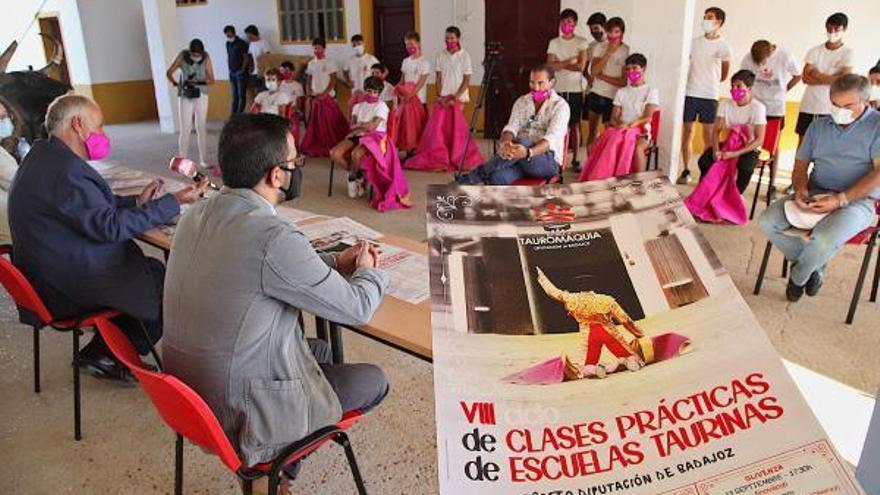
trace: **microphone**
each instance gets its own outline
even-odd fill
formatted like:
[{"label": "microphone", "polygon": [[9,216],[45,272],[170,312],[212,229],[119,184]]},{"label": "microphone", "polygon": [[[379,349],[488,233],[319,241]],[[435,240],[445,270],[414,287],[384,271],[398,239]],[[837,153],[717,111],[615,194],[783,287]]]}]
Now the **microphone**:
[{"label": "microphone", "polygon": [[[174,156],[169,163],[169,169],[177,174],[184,176],[198,182],[204,179],[206,176],[199,171],[197,164],[192,160],[184,157]],[[218,186],[212,182],[208,182],[209,187],[215,190],[219,190]]]}]

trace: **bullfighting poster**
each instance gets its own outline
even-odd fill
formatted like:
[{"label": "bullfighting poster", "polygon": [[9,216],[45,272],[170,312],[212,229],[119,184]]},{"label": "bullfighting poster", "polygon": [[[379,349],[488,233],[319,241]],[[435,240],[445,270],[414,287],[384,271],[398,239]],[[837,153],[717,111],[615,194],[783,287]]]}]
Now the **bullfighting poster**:
[{"label": "bullfighting poster", "polygon": [[862,493],[797,390],[772,345],[668,180],[656,171],[600,181],[535,187],[431,186],[427,203],[440,487],[443,494],[568,495],[624,494],[723,495]]}]

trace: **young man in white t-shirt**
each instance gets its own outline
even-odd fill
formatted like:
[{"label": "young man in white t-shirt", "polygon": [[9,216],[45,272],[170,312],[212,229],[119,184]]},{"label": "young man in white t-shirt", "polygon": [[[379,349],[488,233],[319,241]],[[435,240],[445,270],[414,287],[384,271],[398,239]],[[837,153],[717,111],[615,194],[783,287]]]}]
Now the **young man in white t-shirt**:
[{"label": "young man in white t-shirt", "polygon": [[280,77],[279,90],[287,94],[298,110],[302,110],[303,106],[303,100],[305,96],[305,90],[303,86],[297,79],[297,75],[295,67],[293,63],[289,61],[283,61],[279,69]]},{"label": "young man in white t-shirt", "polygon": [[363,91],[363,84],[365,79],[371,76],[371,67],[380,61],[373,55],[365,52],[364,41],[363,35],[356,34],[351,37],[351,43],[354,53],[347,63],[344,73],[343,83],[350,88],[353,97],[359,96]]},{"label": "young man in white t-shirt", "polygon": [[389,72],[387,68],[384,64],[378,62],[371,66],[371,76],[380,79],[383,83],[383,88],[379,96],[380,100],[386,104],[389,108],[393,108],[395,96],[394,95],[394,86],[387,82],[386,79]]},{"label": "young man in white t-shirt", "polygon": [[375,77],[369,77],[364,82],[364,101],[353,105],[351,116],[351,129],[346,138],[331,149],[330,154],[330,159],[349,170],[348,183],[348,195],[352,198],[363,196],[365,191],[365,182],[364,175],[360,168],[360,161],[366,151],[360,143],[361,136],[374,131],[385,133],[387,129],[387,122],[389,114],[389,107],[379,98],[384,86],[383,81]]},{"label": "young man in white t-shirt", "polygon": [[800,141],[806,133],[808,127],[816,118],[829,115],[833,106],[830,97],[830,84],[839,76],[853,72],[852,62],[853,52],[851,48],[844,46],[843,37],[848,25],[848,17],[842,13],[835,13],[826,20],[827,41],[807,51],[803,73],[803,81],[807,86],[801,101],[796,129]]},{"label": "young man in white t-shirt", "polygon": [[287,106],[293,101],[289,95],[280,89],[280,72],[273,68],[266,71],[264,75],[266,90],[260,92],[255,98],[251,113],[264,113],[278,115],[287,118],[288,116],[285,111]]},{"label": "young man in white t-shirt", "polygon": [[405,45],[408,57],[403,60],[401,67],[401,75],[403,83],[410,83],[414,84],[414,96],[423,104],[427,103],[426,91],[427,81],[430,71],[430,65],[427,59],[422,52],[419,33],[412,31],[405,35]]},{"label": "young man in white t-shirt", "polygon": [[626,86],[626,79],[623,73],[625,61],[629,54],[629,46],[622,42],[625,29],[625,23],[621,17],[613,17],[606,22],[605,29],[606,41],[599,44],[590,55],[590,73],[593,79],[591,91],[586,100],[586,104],[589,114],[589,128],[586,146],[589,151],[598,134],[598,126],[600,118],[606,125],[610,121],[613,108],[613,101],[618,89]]},{"label": "young man in white t-shirt", "polygon": [[654,113],[659,110],[659,93],[657,89],[649,86],[646,82],[645,73],[647,62],[646,57],[642,54],[636,53],[627,57],[624,72],[628,85],[618,90],[613,101],[613,108],[610,124],[615,127],[629,127],[634,128],[643,127],[644,133],[639,136],[633,158],[633,172],[645,172],[647,161],[646,153],[649,143],[650,122]]},{"label": "young man in white t-shirt", "polygon": [[[752,89],[755,82],[755,74],[747,70],[740,70],[731,77],[731,99],[722,101],[719,106],[715,123],[713,127],[714,133],[709,146],[698,161],[702,178],[717,160],[737,159],[737,175],[736,182],[738,190],[742,194],[748,185],[759,156],[759,151],[764,139],[767,120],[765,106],[753,97]],[[734,151],[722,151],[721,135],[726,131],[739,126],[748,126],[749,140],[745,145]]]},{"label": "young man in white t-shirt", "polygon": [[261,76],[264,72],[260,66],[259,61],[260,57],[265,54],[270,52],[270,46],[267,41],[261,39],[259,31],[257,27],[253,25],[249,25],[245,29],[246,36],[248,41],[248,49],[247,66],[249,70],[248,95],[252,100],[258,93],[264,89],[264,82]]},{"label": "young man in white t-shirt", "polygon": [[461,31],[457,26],[448,26],[445,32],[445,49],[438,54],[436,61],[436,85],[438,89],[438,100],[442,105],[451,106],[456,99],[463,104],[469,101],[469,84],[473,69],[470,55],[460,45]]},{"label": "young man in white t-shirt", "polygon": [[677,184],[687,184],[690,180],[689,166],[692,154],[692,140],[694,132],[694,124],[698,119],[702,126],[704,143],[710,143],[714,132],[713,126],[715,121],[718,107],[719,84],[727,79],[730,66],[731,50],[721,36],[721,29],[726,19],[726,13],[718,7],[711,7],[705,10],[702,25],[704,35],[694,39],[691,46],[690,63],[685,96],[682,139],[681,148],[683,167],[681,174],[677,180]]},{"label": "young man in white t-shirt", "polygon": [[315,38],[312,43],[314,56],[308,63],[306,69],[306,86],[307,96],[311,98],[323,95],[328,95],[335,98],[335,89],[337,78],[338,67],[335,62],[326,57],[326,43],[324,39],[320,38]]},{"label": "young man in white t-shirt", "polygon": [[547,50],[547,64],[555,70],[555,90],[567,103],[570,109],[569,136],[569,144],[574,153],[572,164],[575,169],[579,168],[577,153],[580,143],[579,131],[583,104],[583,72],[586,65],[588,43],[587,39],[574,34],[578,19],[577,11],[566,9],[561,12],[559,28],[560,36],[550,41]]}]

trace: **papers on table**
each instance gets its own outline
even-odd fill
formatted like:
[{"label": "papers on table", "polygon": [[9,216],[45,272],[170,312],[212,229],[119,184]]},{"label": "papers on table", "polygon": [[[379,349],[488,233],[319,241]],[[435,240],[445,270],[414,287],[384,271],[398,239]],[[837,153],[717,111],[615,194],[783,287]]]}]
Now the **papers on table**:
[{"label": "papers on table", "polygon": [[335,218],[328,218],[322,221],[297,225],[299,229],[307,237],[318,250],[325,250],[317,246],[326,246],[340,241],[347,242],[352,245],[359,240],[376,240],[381,238],[382,234],[347,217],[339,217]]},{"label": "papers on table", "polygon": [[280,206],[276,208],[277,215],[284,218],[296,224],[303,221],[322,217],[324,216],[308,211],[290,207]]}]

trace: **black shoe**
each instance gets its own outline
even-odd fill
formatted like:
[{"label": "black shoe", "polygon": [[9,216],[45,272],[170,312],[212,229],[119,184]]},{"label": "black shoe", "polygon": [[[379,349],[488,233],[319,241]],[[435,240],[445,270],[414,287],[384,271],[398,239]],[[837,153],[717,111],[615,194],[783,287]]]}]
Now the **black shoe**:
[{"label": "black shoe", "polygon": [[676,184],[681,185],[686,185],[690,183],[690,171],[686,168],[680,175],[676,182]]},{"label": "black shoe", "polygon": [[818,294],[823,284],[824,280],[820,273],[817,271],[812,273],[805,286],[805,291],[808,296],[812,297]]},{"label": "black shoe", "polygon": [[134,378],[127,368],[110,355],[104,353],[100,347],[88,345],[80,351],[78,360],[80,368],[87,373],[97,378],[112,380],[127,383],[133,382]]},{"label": "black shoe", "polygon": [[576,160],[572,160],[571,165],[572,171],[576,172],[580,172],[581,168],[581,166],[580,162]]},{"label": "black shoe", "polygon": [[796,302],[803,296],[804,292],[804,286],[799,286],[794,283],[789,278],[788,284],[786,290],[786,296],[789,302]]}]

